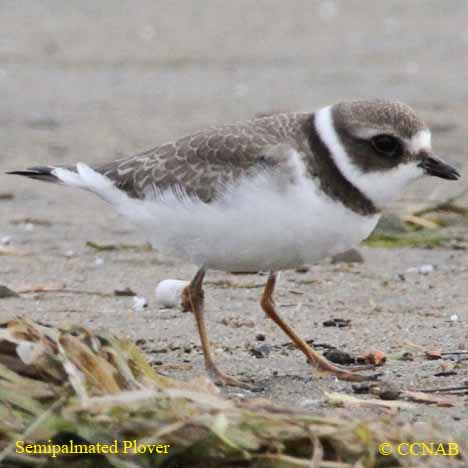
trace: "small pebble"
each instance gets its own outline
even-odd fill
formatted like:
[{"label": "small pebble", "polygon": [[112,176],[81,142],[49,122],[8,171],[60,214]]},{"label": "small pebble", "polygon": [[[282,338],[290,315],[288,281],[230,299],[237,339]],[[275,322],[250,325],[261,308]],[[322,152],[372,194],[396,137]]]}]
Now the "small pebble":
[{"label": "small pebble", "polygon": [[356,360],[352,355],[346,352],[336,349],[332,349],[324,352],[324,356],[329,360],[334,363],[345,365],[353,364],[357,361]]},{"label": "small pebble", "polygon": [[104,261],[101,257],[97,257],[95,260],[95,264],[96,266],[100,266],[103,265]]},{"label": "small pebble", "polygon": [[342,328],[350,326],[351,322],[351,319],[334,318],[323,322],[323,326],[328,327],[335,327]]},{"label": "small pebble", "polygon": [[3,236],[0,241],[1,244],[6,245],[10,245],[12,239],[11,236],[6,235],[8,236]]},{"label": "small pebble", "polygon": [[413,267],[406,270],[406,273],[418,273],[423,275],[427,275],[435,270],[434,266],[429,264],[428,264],[417,267]]},{"label": "small pebble", "polygon": [[357,394],[369,394],[372,386],[373,385],[368,382],[362,382],[364,383],[353,384],[352,387],[353,392]]},{"label": "small pebble", "polygon": [[257,333],[255,337],[256,340],[259,341],[265,341],[266,339],[266,335],[263,333]]},{"label": "small pebble", "polygon": [[137,295],[133,290],[128,287],[127,287],[123,289],[118,289],[114,290],[114,295],[117,296],[128,296],[132,297],[133,296],[137,296]]},{"label": "small pebble", "polygon": [[457,314],[454,314],[450,316],[450,321],[454,322],[458,321],[459,318]]},{"label": "small pebble", "polygon": [[362,255],[358,250],[354,249],[351,249],[344,252],[334,255],[331,260],[332,263],[363,263],[364,259]]},{"label": "small pebble", "polygon": [[421,268],[420,266],[418,271],[421,275],[422,274],[426,275],[434,271],[434,266],[429,264],[427,265],[422,265]]},{"label": "small pebble", "polygon": [[144,310],[143,309],[147,307],[148,305],[147,299],[141,296],[134,296],[133,299],[133,308],[136,312],[140,312]]},{"label": "small pebble", "polygon": [[295,271],[297,273],[304,274],[308,272],[309,272],[310,268],[306,266],[301,266],[303,267],[296,268]]},{"label": "small pebble", "polygon": [[268,357],[272,349],[271,346],[267,345],[268,344],[264,344],[250,350],[250,354],[258,359],[262,359]]},{"label": "small pebble", "polygon": [[397,400],[399,397],[401,393],[401,389],[395,384],[388,382],[382,382],[378,388],[378,392],[377,393],[379,397],[383,400]]}]

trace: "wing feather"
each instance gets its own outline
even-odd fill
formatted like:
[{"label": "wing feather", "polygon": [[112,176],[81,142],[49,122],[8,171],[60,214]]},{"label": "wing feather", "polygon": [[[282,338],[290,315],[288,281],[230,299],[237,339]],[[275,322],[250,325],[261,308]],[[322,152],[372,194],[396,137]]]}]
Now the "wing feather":
[{"label": "wing feather", "polygon": [[288,160],[291,148],[301,153],[300,147],[302,124],[309,114],[278,114],[256,119],[242,124],[226,125],[206,130],[163,145],[128,158],[121,159],[94,169],[112,180],[116,186],[133,198],[143,198],[150,194],[164,191],[169,188],[182,192],[208,202],[218,197],[227,185],[235,183],[242,176],[255,175],[258,171],[280,169],[286,172],[291,170]]}]

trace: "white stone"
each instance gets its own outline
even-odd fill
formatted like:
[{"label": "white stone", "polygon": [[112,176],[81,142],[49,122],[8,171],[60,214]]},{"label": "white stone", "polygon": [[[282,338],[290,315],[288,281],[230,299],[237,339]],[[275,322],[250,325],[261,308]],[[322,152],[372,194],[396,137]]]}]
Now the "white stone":
[{"label": "white stone", "polygon": [[181,295],[184,288],[189,285],[189,281],[178,280],[174,279],[167,279],[162,281],[156,286],[155,291],[156,298],[157,302],[160,306],[170,308],[178,306],[181,302]]}]

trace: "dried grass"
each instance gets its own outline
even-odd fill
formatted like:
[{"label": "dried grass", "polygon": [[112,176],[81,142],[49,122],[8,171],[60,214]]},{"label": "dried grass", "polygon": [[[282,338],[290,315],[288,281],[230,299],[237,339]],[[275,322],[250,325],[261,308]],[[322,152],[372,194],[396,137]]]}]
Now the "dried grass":
[{"label": "dried grass", "polygon": [[[405,466],[425,466],[426,460],[379,456],[378,446],[381,441],[394,442],[420,440],[421,430],[392,416],[366,421],[340,417],[326,418],[277,406],[266,400],[239,400],[226,398],[205,379],[188,382],[181,382],[157,374],[133,344],[113,337],[98,335],[79,327],[65,330],[18,319],[0,325],[0,466],[80,466],[129,468],[134,467],[265,467],[278,468],[309,467],[337,468]],[[142,444],[171,444],[168,455],[115,455],[62,457],[15,454],[15,440],[24,440],[29,444],[49,441],[66,444],[71,438],[77,443],[93,444],[135,439]],[[445,440],[438,433],[437,440]]]}]

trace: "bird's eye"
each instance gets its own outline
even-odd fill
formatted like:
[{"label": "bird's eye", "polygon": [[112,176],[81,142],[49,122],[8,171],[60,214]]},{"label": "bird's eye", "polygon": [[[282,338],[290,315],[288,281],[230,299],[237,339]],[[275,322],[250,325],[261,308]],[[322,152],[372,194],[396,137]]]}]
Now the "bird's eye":
[{"label": "bird's eye", "polygon": [[377,152],[387,156],[393,157],[397,157],[401,155],[401,145],[399,140],[393,136],[389,135],[381,134],[376,136],[371,139],[371,143],[373,147]]}]

